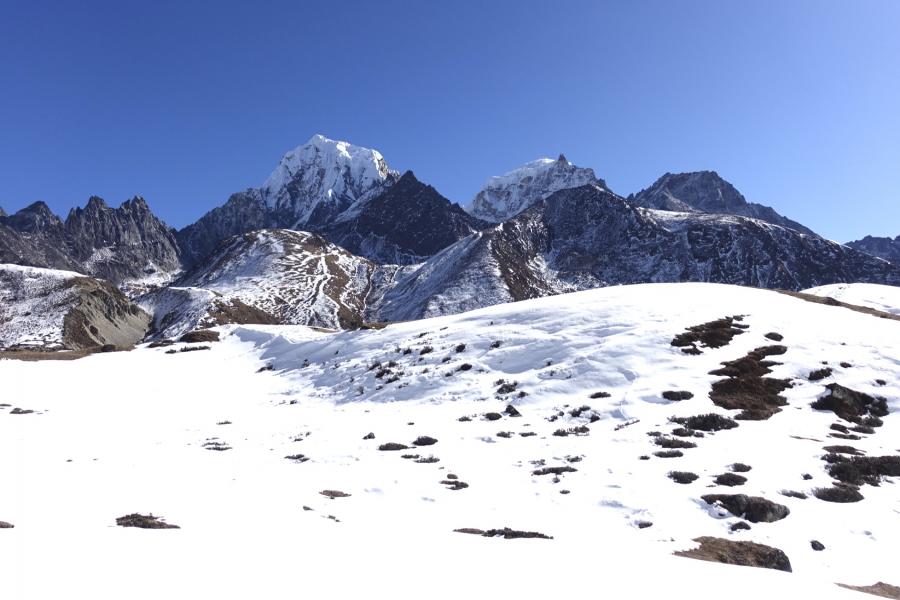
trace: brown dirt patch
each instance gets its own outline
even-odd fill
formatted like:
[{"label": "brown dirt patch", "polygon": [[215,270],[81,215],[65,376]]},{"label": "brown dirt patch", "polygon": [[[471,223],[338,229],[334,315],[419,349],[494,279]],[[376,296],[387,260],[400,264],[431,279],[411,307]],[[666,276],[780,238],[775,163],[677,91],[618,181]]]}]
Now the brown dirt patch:
[{"label": "brown dirt patch", "polygon": [[790,561],[783,551],[776,548],[751,542],[726,540],[726,539],[703,536],[693,540],[700,543],[699,547],[694,549],[675,552],[674,555],[701,560],[735,565],[774,569],[788,572],[792,571]]}]

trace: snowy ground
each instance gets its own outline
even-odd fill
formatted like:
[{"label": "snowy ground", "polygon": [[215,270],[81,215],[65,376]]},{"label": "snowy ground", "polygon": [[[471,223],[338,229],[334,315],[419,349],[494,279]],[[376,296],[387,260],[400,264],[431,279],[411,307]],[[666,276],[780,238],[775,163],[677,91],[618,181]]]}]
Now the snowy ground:
[{"label": "snowy ground", "polygon": [[850,304],[854,304],[894,314],[900,315],[900,287],[875,284],[859,283],[851,284],[834,284],[816,287],[803,292],[824,297],[831,297],[836,300]]},{"label": "snowy ground", "polygon": [[[0,598],[296,597],[306,595],[389,597],[644,597],[651,593],[677,597],[863,597],[833,584],[900,583],[895,563],[900,546],[900,491],[892,480],[860,487],[865,500],[847,505],[783,496],[782,489],[806,493],[831,483],[822,458],[826,444],[850,444],[871,456],[900,454],[900,323],[761,290],[706,284],[665,284],[615,287],[506,305],[370,331],[319,333],[303,327],[229,326],[209,351],[166,354],[185,345],[92,356],[75,362],[0,362],[0,434],[0,519],[16,526],[0,530]],[[650,431],[672,432],[668,417],[727,412],[708,400],[713,368],[772,342],[763,335],[779,332],[787,349],[769,377],[794,378],[784,409],[765,421],[738,421],[738,428],[706,434],[679,458],[658,458]],[[857,442],[829,438],[836,415],[809,407],[831,382],[889,400],[884,425]],[[703,535],[762,543],[785,551],[794,573],[708,563],[671,556]],[[731,533],[728,526],[740,520],[699,500],[708,493],[759,495],[790,508],[787,518]],[[749,328],[724,347],[689,356],[669,344],[673,336],[690,326],[737,314]],[[115,518],[134,512],[159,514],[180,530],[142,530],[115,527]],[[453,532],[459,528],[508,528],[545,533],[555,539],[493,539]],[[741,487],[714,486],[712,479],[737,461],[751,466]],[[411,445],[418,436],[434,436],[436,444],[404,451],[378,451],[387,441]],[[666,477],[670,470],[691,471],[700,478],[684,486]],[[677,403],[662,399],[663,390],[691,391],[695,397]],[[511,403],[523,416],[486,420],[485,413],[503,411]],[[559,476],[532,474],[540,466],[576,468]],[[834,371],[822,381],[807,381],[824,360]],[[588,434],[559,437],[553,432],[581,426]],[[516,384],[514,391],[499,395],[500,379]],[[439,462],[416,462],[403,454],[438,457]],[[329,500],[323,490],[341,491],[351,495]],[[822,541],[826,550],[812,551],[810,540]],[[589,404],[580,418],[569,411]],[[13,416],[14,407],[36,411]],[[450,490],[453,480],[469,486]]]}]

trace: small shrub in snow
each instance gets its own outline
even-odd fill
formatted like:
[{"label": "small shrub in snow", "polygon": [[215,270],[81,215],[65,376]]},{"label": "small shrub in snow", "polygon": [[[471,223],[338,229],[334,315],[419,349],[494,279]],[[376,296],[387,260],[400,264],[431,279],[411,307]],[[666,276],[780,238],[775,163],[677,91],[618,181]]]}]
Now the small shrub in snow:
[{"label": "small shrub in snow", "polygon": [[554,475],[559,475],[565,473],[571,472],[575,472],[578,470],[576,468],[566,465],[562,466],[544,467],[534,470],[532,474],[536,476],[541,476],[553,474]]},{"label": "small shrub in snow", "polygon": [[398,443],[391,442],[380,445],[377,450],[384,451],[396,451],[405,450],[409,448],[408,446]]},{"label": "small shrub in snow", "polygon": [[668,477],[677,483],[682,484],[690,484],[698,478],[698,475],[691,472],[679,471],[672,471],[668,473]]},{"label": "small shrub in snow", "polygon": [[323,490],[318,493],[330,499],[349,497],[351,494],[342,491],[336,490]]},{"label": "small shrub in snow", "polygon": [[785,496],[794,498],[799,499],[807,499],[807,497],[804,493],[792,490],[781,490],[780,493]]},{"label": "small shrub in snow", "polygon": [[738,423],[730,418],[714,413],[698,415],[689,417],[677,418],[672,418],[671,421],[682,425],[689,429],[711,432],[730,429],[738,427]]},{"label": "small shrub in snow", "polygon": [[660,458],[677,458],[685,455],[681,450],[661,450],[658,452],[654,452],[652,456],[656,456]]},{"label": "small shrub in snow", "polygon": [[436,444],[438,440],[432,437],[428,436],[420,436],[412,443],[416,446],[428,446]]},{"label": "small shrub in snow", "polygon": [[176,525],[167,523],[160,517],[153,516],[152,514],[144,515],[136,513],[123,516],[116,519],[116,524],[121,527],[131,527],[147,529],[179,529],[180,527]]},{"label": "small shrub in snow", "polygon": [[690,399],[693,397],[693,393],[686,391],[678,391],[668,390],[663,392],[662,393],[662,397],[667,400],[672,401],[681,401]]},{"label": "small shrub in snow", "polygon": [[725,473],[716,476],[713,482],[717,485],[721,485],[731,487],[743,485],[747,481],[746,477],[733,473]]},{"label": "small shrub in snow", "polygon": [[838,503],[849,503],[858,502],[864,499],[864,496],[855,488],[848,486],[834,486],[827,488],[817,488],[813,490],[813,495],[817,498],[824,501]]},{"label": "small shrub in snow", "polygon": [[692,442],[680,439],[666,437],[664,436],[659,436],[654,439],[655,444],[664,448],[671,449],[684,449],[695,448],[696,444]]},{"label": "small shrub in snow", "polygon": [[822,368],[810,372],[808,376],[808,380],[813,381],[819,381],[828,377],[832,375],[832,368]]}]

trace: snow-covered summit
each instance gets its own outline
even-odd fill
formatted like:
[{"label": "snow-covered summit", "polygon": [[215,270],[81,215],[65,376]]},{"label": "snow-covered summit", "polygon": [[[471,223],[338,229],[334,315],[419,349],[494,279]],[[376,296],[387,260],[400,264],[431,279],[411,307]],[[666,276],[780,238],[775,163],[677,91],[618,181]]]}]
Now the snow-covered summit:
[{"label": "snow-covered summit", "polygon": [[568,161],[563,154],[556,159],[543,158],[530,162],[503,175],[489,178],[482,189],[473,200],[470,211],[476,217],[493,222],[501,222],[516,215],[535,203],[560,190],[590,184],[598,185],[608,191],[605,182],[597,178],[592,169],[579,167]]},{"label": "snow-covered summit", "polygon": [[353,205],[371,198],[396,180],[399,174],[389,168],[383,156],[376,150],[353,145],[347,142],[333,140],[317,134],[306,143],[285,154],[279,164],[260,189],[262,197],[267,205],[286,219],[289,214],[296,227],[326,223]]}]

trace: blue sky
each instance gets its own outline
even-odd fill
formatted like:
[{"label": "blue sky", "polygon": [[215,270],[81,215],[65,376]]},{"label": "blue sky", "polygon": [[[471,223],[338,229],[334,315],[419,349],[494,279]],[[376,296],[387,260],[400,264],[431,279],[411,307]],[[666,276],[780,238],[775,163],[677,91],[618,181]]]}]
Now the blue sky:
[{"label": "blue sky", "polygon": [[688,1],[332,2],[129,2],[2,2],[0,25],[0,205],[10,212],[40,198],[63,215],[95,194],[115,205],[138,193],[172,226],[183,227],[236,191],[262,183],[283,153],[318,133],[379,149],[396,170],[410,169],[453,201],[468,201],[487,178],[539,157],[563,153],[576,164],[593,167],[617,193],[627,194],[645,187],[666,171],[715,169],[753,201],[770,205],[828,237],[844,241],[867,234],[900,235],[900,3],[895,0]]}]

